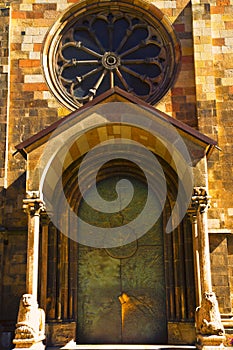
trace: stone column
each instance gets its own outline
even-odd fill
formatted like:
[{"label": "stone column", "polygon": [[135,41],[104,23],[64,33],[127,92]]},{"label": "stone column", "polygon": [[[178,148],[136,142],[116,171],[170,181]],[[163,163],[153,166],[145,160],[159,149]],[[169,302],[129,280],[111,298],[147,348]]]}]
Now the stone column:
[{"label": "stone column", "polygon": [[203,187],[195,187],[193,191],[192,201],[192,205],[196,212],[196,227],[198,238],[198,247],[200,266],[199,265],[200,270],[200,274],[201,294],[207,291],[210,292],[212,291],[211,273],[210,260],[209,242],[208,227],[208,223],[207,212],[209,205],[209,198],[206,189]]},{"label": "stone column", "polygon": [[28,216],[28,233],[27,256],[27,264],[26,281],[26,285],[27,293],[32,294],[35,299],[37,299],[38,279],[38,269],[39,247],[39,239],[40,217],[40,213],[45,209],[43,201],[35,194],[33,193],[30,198],[23,200],[23,209],[27,212]]},{"label": "stone column", "polygon": [[42,274],[41,272],[40,291],[40,301],[41,307],[46,311],[47,288],[47,279],[48,259],[48,236],[49,226],[50,220],[47,214],[43,214],[42,216],[41,214],[42,237],[41,242],[41,250],[43,253],[43,258],[41,262],[41,268]]},{"label": "stone column", "polygon": [[224,332],[224,328],[221,322],[221,318],[215,293],[212,290],[210,256],[209,246],[208,223],[207,212],[209,205],[209,198],[205,187],[194,187],[191,206],[193,210],[194,216],[196,216],[196,234],[198,237],[198,253],[199,261],[200,283],[200,287],[202,296],[200,305],[196,311],[197,348],[208,350],[220,349],[223,345],[225,339]]},{"label": "stone column", "polygon": [[193,250],[194,268],[195,288],[196,301],[196,305],[200,305],[201,301],[201,286],[200,267],[199,247],[199,241],[197,224],[197,220],[196,211],[189,211],[188,213],[192,226],[192,234]]}]

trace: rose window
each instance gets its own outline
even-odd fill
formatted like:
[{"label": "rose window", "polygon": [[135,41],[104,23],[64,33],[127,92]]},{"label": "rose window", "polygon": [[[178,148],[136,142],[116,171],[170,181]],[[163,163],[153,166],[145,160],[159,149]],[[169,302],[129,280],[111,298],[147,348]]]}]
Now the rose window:
[{"label": "rose window", "polygon": [[[64,14],[48,35],[46,39],[43,53],[45,77],[52,91],[59,100],[70,109],[76,109],[106,91],[116,86],[152,104],[158,102],[173,84],[179,64],[179,45],[173,32],[162,23],[161,19],[151,15],[141,9],[140,11],[135,7],[133,11],[125,5],[117,7],[104,2],[97,8],[93,6],[83,14],[81,9],[77,9],[77,5],[66,15]],[[53,31],[57,31],[55,35],[51,36]]]}]

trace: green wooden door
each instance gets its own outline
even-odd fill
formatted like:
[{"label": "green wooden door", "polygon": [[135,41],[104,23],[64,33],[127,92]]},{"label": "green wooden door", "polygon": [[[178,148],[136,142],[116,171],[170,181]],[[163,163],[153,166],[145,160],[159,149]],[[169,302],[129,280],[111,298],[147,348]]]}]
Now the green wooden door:
[{"label": "green wooden door", "polygon": [[[159,344],[166,343],[167,339],[166,318],[166,298],[164,268],[164,254],[162,220],[160,219],[149,232],[136,241],[118,248],[100,249],[79,245],[78,261],[78,322],[77,329],[78,343],[90,343]],[[139,203],[143,193],[147,190],[141,182],[132,180],[136,189]],[[108,179],[102,185],[105,192],[110,188]],[[86,208],[84,204],[81,209],[85,215]]]}]

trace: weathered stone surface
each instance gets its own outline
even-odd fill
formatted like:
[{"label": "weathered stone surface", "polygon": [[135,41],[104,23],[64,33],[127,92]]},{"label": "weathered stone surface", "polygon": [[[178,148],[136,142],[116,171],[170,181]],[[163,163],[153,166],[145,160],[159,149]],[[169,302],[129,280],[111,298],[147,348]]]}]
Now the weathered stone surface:
[{"label": "weathered stone surface", "polygon": [[196,340],[196,332],[194,323],[188,322],[168,322],[168,343],[171,344],[195,344]]},{"label": "weathered stone surface", "polygon": [[30,294],[24,294],[21,298],[20,302],[18,315],[15,333],[15,337],[13,341],[15,348],[24,348],[36,350],[43,350],[44,346],[42,342],[45,338],[45,315],[44,310],[40,309],[34,297]]},{"label": "weathered stone surface", "polygon": [[225,336],[218,336],[214,335],[206,336],[198,335],[197,339],[197,343],[196,345],[198,349],[205,350],[217,350],[224,349],[224,346]]},{"label": "weathered stone surface", "polygon": [[73,340],[76,339],[76,324],[75,322],[63,323],[59,322],[55,322],[53,323],[46,323],[46,332],[47,336],[46,341],[47,346],[63,346]]},{"label": "weathered stone surface", "polygon": [[[208,162],[208,173],[209,191],[211,198],[211,207],[208,214],[210,233],[211,265],[213,288],[217,295],[221,313],[232,314],[233,306],[233,239],[230,234],[233,230],[233,198],[232,194],[233,184],[231,170],[233,162],[232,121],[233,80],[232,65],[233,59],[232,26],[232,4],[230,0],[198,1],[175,0],[173,1],[149,1],[166,14],[174,26],[176,32],[181,41],[182,55],[182,63],[179,76],[175,85],[157,106],[162,111],[198,129],[209,136],[217,140],[222,152],[214,151]],[[1,294],[0,313],[1,323],[15,320],[18,298],[25,289],[26,253],[26,232],[27,218],[22,209],[22,200],[25,196],[26,178],[26,163],[20,154],[15,154],[15,145],[29,137],[69,113],[49,92],[42,75],[40,54],[45,34],[61,12],[77,2],[77,0],[8,0],[0,2],[0,87],[0,202],[0,225],[7,229],[0,243],[1,264],[0,281]],[[48,304],[56,304],[56,287],[56,255],[49,257],[49,271],[53,271],[49,286]],[[131,4],[137,3],[142,5],[142,1],[126,0]],[[88,0],[82,4],[87,6],[94,0]],[[172,326],[175,334],[180,326]],[[50,315],[51,320],[56,318],[55,312]],[[56,339],[55,330],[51,339]],[[181,337],[185,336],[181,328]]]},{"label": "weathered stone surface", "polygon": [[196,313],[196,326],[198,334],[206,336],[214,335],[221,336],[225,334],[224,328],[221,321],[221,318],[215,293],[211,292],[204,292],[202,298],[201,306],[197,308]]}]

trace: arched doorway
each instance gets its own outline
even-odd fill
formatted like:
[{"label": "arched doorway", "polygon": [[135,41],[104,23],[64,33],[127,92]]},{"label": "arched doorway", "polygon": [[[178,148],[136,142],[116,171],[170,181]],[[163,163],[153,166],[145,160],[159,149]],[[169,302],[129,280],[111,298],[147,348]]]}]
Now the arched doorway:
[{"label": "arched doorway", "polygon": [[[73,320],[77,326],[77,343],[120,343],[131,344],[135,343],[160,344],[169,342],[169,327],[184,322],[192,327],[195,307],[195,293],[191,228],[186,217],[175,231],[166,235],[165,227],[172,210],[177,193],[177,175],[164,159],[158,157],[165,174],[168,190],[166,204],[162,214],[150,231],[126,246],[108,249],[104,248],[95,248],[77,243],[66,237],[57,230],[49,237],[53,251],[49,255],[55,271],[48,264],[52,274],[49,280],[49,294],[57,293],[54,315],[61,320]],[[86,221],[97,226],[102,219],[106,228],[114,226],[120,226],[136,217],[143,206],[147,191],[145,179],[141,170],[131,162],[121,159],[117,159],[106,164],[98,174],[97,182],[100,195],[107,200],[113,200],[117,182],[122,178],[128,178],[136,190],[136,194],[132,206],[128,206],[125,211],[110,216],[103,215],[100,219],[94,210],[83,202],[80,193],[77,178],[82,156],[68,166],[63,175],[63,183],[65,194],[75,213],[79,212],[80,216]],[[79,232],[79,228],[72,225],[68,216],[64,216],[60,219],[66,222],[66,229]],[[155,195],[154,204],[151,208],[150,215],[155,215],[162,209]],[[89,182],[89,172],[85,174],[91,198],[91,187]],[[54,287],[54,272],[57,280]],[[154,181],[159,180],[154,175]]]},{"label": "arched doorway", "polygon": [[[144,130],[127,125],[119,127],[113,123],[113,126],[100,127],[86,132],[85,137],[94,147],[98,140],[95,135],[105,132],[106,138],[111,139],[115,132],[118,140],[126,131],[132,135],[129,144],[139,137],[147,140],[147,147],[160,164],[166,181],[167,189],[165,206],[159,200],[152,205],[148,214],[154,216],[158,210],[162,214],[150,231],[124,247],[109,249],[99,247],[95,248],[87,243],[80,243],[78,238],[79,228],[73,224],[69,213],[64,213],[63,202],[60,196],[64,194],[72,211],[77,214],[83,211],[84,220],[98,226],[98,219],[92,209],[82,202],[78,178],[79,171],[86,153],[81,154],[78,150],[83,138],[72,139],[69,150],[63,164],[62,179],[63,193],[55,187],[53,192],[48,192],[46,186],[52,186],[57,162],[55,158],[49,167],[44,188],[46,193],[52,193],[58,213],[62,213],[59,219],[63,224],[65,235],[52,225],[48,237],[48,275],[47,292],[48,298],[47,309],[48,321],[52,324],[60,322],[68,329],[71,322],[76,325],[76,342],[81,343],[123,343],[127,344],[142,343],[149,344],[176,343],[180,341],[176,335],[177,327],[194,330],[195,290],[192,239],[192,228],[186,216],[180,224],[173,232],[166,234],[166,227],[176,200],[178,188],[178,175],[169,162],[169,153],[166,153],[158,139]],[[102,197],[106,200],[114,200],[114,190],[121,177],[129,179],[139,193],[133,207],[127,207],[127,215],[121,213],[111,217],[102,216],[107,231],[113,226],[121,226],[123,220],[130,222],[141,209],[139,205],[146,193],[146,178],[139,166],[121,156],[103,164],[96,179]],[[84,181],[87,189],[91,189],[93,184],[90,176],[97,158],[90,158],[87,168],[83,173]],[[158,188],[159,177],[153,172],[152,187]]]},{"label": "arched doorway", "polygon": [[[42,199],[46,201],[46,211],[50,220],[41,220],[41,243],[40,260],[43,264],[43,270],[39,268],[38,302],[46,311],[48,326],[48,344],[53,346],[65,344],[68,340],[75,339],[76,329],[82,323],[78,320],[79,314],[80,298],[78,298],[79,289],[79,244],[71,239],[70,233],[77,232],[64,208],[59,208],[64,202],[64,192],[71,208],[77,213],[81,199],[78,189],[77,175],[82,158],[94,147],[104,141],[124,138],[130,141],[141,143],[158,158],[164,172],[167,184],[166,201],[163,212],[163,223],[165,227],[172,213],[178,194],[178,179],[186,185],[187,173],[178,171],[182,163],[182,155],[177,147],[167,149],[160,139],[167,136],[167,117],[173,126],[173,120],[152,107],[137,105],[135,101],[130,99],[130,95],[117,89],[102,97],[105,103],[95,106],[94,110],[77,111],[69,116],[61,125],[61,129],[48,140],[49,135],[54,129],[49,129],[33,138],[22,143],[16,148],[23,154],[30,153],[28,166],[30,170],[27,191],[32,197],[25,199],[25,206],[42,205]],[[199,276],[196,281],[194,277],[193,246],[195,228],[192,228],[186,214],[182,221],[170,234],[166,234],[163,226],[165,283],[166,291],[166,324],[169,344],[192,344],[195,340],[194,314],[196,306],[195,295],[199,282]],[[205,155],[206,149],[212,150],[214,143],[206,137],[176,121],[174,126],[180,133],[185,142],[191,156],[192,168],[196,166]],[[137,169],[131,165],[125,167],[123,173],[143,182],[143,178]],[[29,231],[29,239],[37,234],[39,221],[35,221],[33,216],[29,216],[29,226],[34,229]],[[116,173],[107,167],[98,179],[97,183],[113,176]],[[111,108],[100,110],[101,113],[96,113],[96,108],[104,106],[108,101],[111,97]],[[36,265],[31,264],[26,274],[37,271]],[[63,222],[62,231],[54,223],[56,218]],[[38,285],[34,280],[28,284],[29,290]],[[39,192],[30,192],[31,186],[38,187],[40,182]],[[43,155],[37,168],[33,161],[40,158],[43,150]],[[140,118],[136,118],[135,111],[142,113]],[[169,143],[174,139],[167,138],[167,145],[173,146]],[[85,172],[85,179],[89,179],[89,172]],[[121,123],[115,121],[116,116],[121,119]],[[128,300],[121,293],[122,301]],[[43,198],[37,197],[39,193],[43,194]],[[199,183],[198,175],[194,183]],[[188,336],[181,339],[180,334]],[[55,209],[54,216],[50,209]],[[165,134],[163,131],[163,126],[166,126]],[[40,172],[43,178],[37,177]],[[153,173],[155,181],[158,177]],[[141,121],[145,122],[142,129]],[[198,167],[196,175],[200,174]],[[122,106],[121,101],[127,102]],[[196,268],[200,267],[196,261]],[[171,155],[169,149],[174,151]],[[42,247],[47,247],[44,251]]]}]

